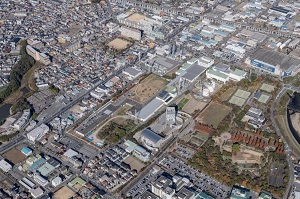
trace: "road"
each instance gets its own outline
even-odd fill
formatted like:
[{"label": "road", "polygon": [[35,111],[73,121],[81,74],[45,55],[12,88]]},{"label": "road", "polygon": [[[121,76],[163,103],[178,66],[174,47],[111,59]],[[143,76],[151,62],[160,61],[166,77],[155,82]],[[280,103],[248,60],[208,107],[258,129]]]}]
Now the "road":
[{"label": "road", "polygon": [[275,129],[276,134],[280,137],[281,137],[284,144],[285,151],[286,153],[286,158],[289,168],[289,180],[286,191],[283,198],[287,198],[290,196],[294,179],[294,177],[293,164],[290,156],[292,151],[291,150],[283,136],[277,124],[276,120],[274,116],[274,112],[276,107],[276,105],[283,95],[286,93],[288,87],[289,88],[293,86],[291,86],[292,82],[289,84],[283,85],[282,89],[280,91],[277,95],[271,107],[271,112],[270,117],[272,124]]}]

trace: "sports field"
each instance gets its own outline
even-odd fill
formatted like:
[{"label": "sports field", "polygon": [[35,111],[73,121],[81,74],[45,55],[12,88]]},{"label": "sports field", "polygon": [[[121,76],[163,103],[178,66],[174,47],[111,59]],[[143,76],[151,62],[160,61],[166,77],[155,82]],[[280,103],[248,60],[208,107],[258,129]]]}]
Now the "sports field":
[{"label": "sports field", "polygon": [[211,125],[216,128],[223,119],[230,113],[232,109],[230,107],[220,104],[212,102],[196,119],[199,123],[203,123],[206,124]]},{"label": "sports field", "polygon": [[122,39],[117,38],[108,43],[108,46],[113,48],[117,50],[121,50],[127,48],[130,44],[131,43],[127,41]]},{"label": "sports field", "polygon": [[234,104],[241,107],[241,106],[245,105],[244,104],[251,94],[250,92],[244,90],[238,89],[235,93],[231,98],[229,101],[229,103]]},{"label": "sports field", "polygon": [[162,89],[168,82],[164,79],[160,77],[153,74],[150,75],[144,79],[139,83],[137,85],[130,89],[130,93],[131,93],[134,95],[130,98],[133,100],[139,103],[143,104],[147,102],[149,100],[155,95],[159,93]]},{"label": "sports field", "polygon": [[26,157],[21,151],[15,148],[12,148],[12,149],[3,154],[3,157],[10,161],[11,162],[15,164],[21,163],[21,162],[25,161]]},{"label": "sports field", "polygon": [[54,193],[53,198],[56,199],[64,199],[73,198],[71,197],[75,196],[75,192],[68,188],[68,187],[65,186],[63,187]]},{"label": "sports field", "polygon": [[261,87],[259,88],[262,90],[266,91],[270,93],[271,92],[275,89],[275,86],[269,84],[263,83]]},{"label": "sports field", "polygon": [[266,94],[262,94],[259,98],[258,100],[260,103],[264,103],[265,104],[269,101],[270,97],[270,96]]}]

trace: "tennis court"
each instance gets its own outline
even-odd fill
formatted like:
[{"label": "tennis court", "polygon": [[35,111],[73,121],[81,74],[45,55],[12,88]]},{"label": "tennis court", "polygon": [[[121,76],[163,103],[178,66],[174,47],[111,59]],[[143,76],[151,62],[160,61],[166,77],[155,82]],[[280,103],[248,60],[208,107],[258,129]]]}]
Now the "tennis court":
[{"label": "tennis court", "polygon": [[262,90],[266,91],[270,93],[271,92],[275,89],[275,86],[269,84],[263,83],[261,87],[259,88]]},{"label": "tennis court", "polygon": [[243,107],[244,102],[245,104],[246,99],[241,98],[234,95],[235,96],[231,96],[233,97],[229,100],[229,103],[234,104],[241,107],[242,105]]},{"label": "tennis court", "polygon": [[270,98],[270,96],[266,94],[261,94],[261,95],[258,100],[258,102],[266,104],[269,100]]},{"label": "tennis court", "polygon": [[248,99],[251,94],[250,92],[239,89],[238,89],[234,95],[234,96],[245,99]]}]

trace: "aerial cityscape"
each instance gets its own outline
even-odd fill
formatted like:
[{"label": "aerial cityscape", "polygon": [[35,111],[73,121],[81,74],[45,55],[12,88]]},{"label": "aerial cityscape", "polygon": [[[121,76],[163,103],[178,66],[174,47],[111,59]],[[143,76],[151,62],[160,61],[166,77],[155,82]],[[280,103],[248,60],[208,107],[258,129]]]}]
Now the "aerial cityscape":
[{"label": "aerial cityscape", "polygon": [[177,199],[300,199],[300,0],[294,0],[137,0],[0,0],[0,199]]}]

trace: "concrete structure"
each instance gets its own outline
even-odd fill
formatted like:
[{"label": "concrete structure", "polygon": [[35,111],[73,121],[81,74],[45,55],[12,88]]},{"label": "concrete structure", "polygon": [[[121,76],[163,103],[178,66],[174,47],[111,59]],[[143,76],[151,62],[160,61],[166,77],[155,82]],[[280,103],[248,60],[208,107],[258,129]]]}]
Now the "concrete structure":
[{"label": "concrete structure", "polygon": [[62,182],[62,179],[58,176],[54,178],[51,182],[51,184],[55,187],[59,186]]},{"label": "concrete structure", "polygon": [[12,165],[3,159],[0,161],[0,169],[5,172],[7,172],[11,170],[12,169]]},{"label": "concrete structure", "polygon": [[126,26],[122,26],[120,29],[121,35],[125,37],[132,38],[132,39],[140,41],[142,37],[142,33],[141,30],[127,27]]},{"label": "concrete structure", "polygon": [[40,62],[46,65],[49,65],[51,62],[49,56],[45,55],[47,54],[41,53],[31,46],[29,45],[27,45],[26,48],[26,52],[35,59],[35,60]]},{"label": "concrete structure", "polygon": [[33,197],[33,198],[37,198],[43,195],[44,191],[39,187],[38,188],[32,189],[31,188],[30,192]]},{"label": "concrete structure", "polygon": [[237,186],[233,186],[230,196],[230,199],[249,199],[251,198],[250,194],[250,190],[246,188]]},{"label": "concrete structure", "polygon": [[145,66],[148,70],[149,71],[160,76],[162,76],[171,71],[179,64],[177,61],[164,57],[160,56],[156,56],[152,58],[151,57],[145,62]]},{"label": "concrete structure", "polygon": [[44,135],[48,133],[50,129],[49,128],[47,125],[43,124],[41,124],[41,125],[37,127],[28,133],[27,136],[28,140],[32,142],[39,141]]}]

